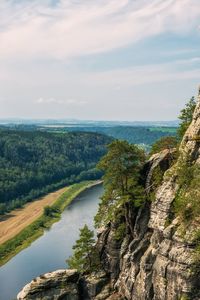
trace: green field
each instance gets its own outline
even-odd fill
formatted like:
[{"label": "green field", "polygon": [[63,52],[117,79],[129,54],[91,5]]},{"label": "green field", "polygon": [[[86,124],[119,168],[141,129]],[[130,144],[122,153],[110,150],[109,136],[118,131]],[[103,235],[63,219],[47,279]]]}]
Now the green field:
[{"label": "green field", "polygon": [[170,133],[174,135],[176,135],[177,131],[177,128],[175,127],[151,127],[148,129],[152,132],[159,131],[159,132]]}]

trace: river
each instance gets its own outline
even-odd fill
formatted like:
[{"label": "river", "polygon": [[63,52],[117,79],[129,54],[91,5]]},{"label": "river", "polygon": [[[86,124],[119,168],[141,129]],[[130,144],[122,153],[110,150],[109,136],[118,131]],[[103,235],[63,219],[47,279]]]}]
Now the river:
[{"label": "river", "polygon": [[80,228],[87,224],[90,229],[93,229],[93,218],[96,213],[98,207],[99,199],[103,192],[103,186],[98,185],[86,190],[79,195],[64,211],[59,222],[53,224],[50,230],[46,231],[43,236],[42,236],[35,241],[27,248],[22,251],[10,260],[10,261],[0,268],[0,300],[11,300],[16,299],[16,295],[26,283],[30,282],[33,278],[50,271],[66,268],[67,266],[65,261],[72,253],[72,247],[79,236],[79,228]]}]

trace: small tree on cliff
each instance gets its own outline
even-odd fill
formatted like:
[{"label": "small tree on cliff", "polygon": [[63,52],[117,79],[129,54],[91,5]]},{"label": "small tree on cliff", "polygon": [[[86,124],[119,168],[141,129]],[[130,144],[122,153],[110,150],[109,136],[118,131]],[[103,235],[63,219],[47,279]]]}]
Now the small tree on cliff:
[{"label": "small tree on cliff", "polygon": [[163,150],[167,149],[170,150],[177,147],[177,137],[173,136],[165,136],[167,137],[163,137],[158,140],[153,144],[151,149],[150,156],[153,154],[158,153]]},{"label": "small tree on cliff", "polygon": [[187,129],[192,121],[194,111],[196,107],[196,102],[194,97],[193,97],[188,101],[190,102],[186,103],[185,108],[181,110],[181,112],[179,116],[179,118],[181,121],[178,131],[178,133],[180,140],[181,140]]},{"label": "small tree on cliff", "polygon": [[129,144],[128,142],[116,140],[108,146],[108,152],[102,159],[98,164],[98,168],[104,171],[104,177],[103,175],[105,191],[100,204],[98,212],[95,218],[96,227],[107,222],[111,219],[115,218],[122,208],[123,211],[126,205],[129,201],[133,202],[135,206],[140,205],[144,198],[144,192],[143,188],[139,184],[139,173],[144,162],[145,158],[144,151],[138,148],[137,146]]},{"label": "small tree on cliff", "polygon": [[79,238],[76,242],[76,243],[73,247],[74,252],[72,256],[66,261],[71,269],[76,269],[81,272],[88,271],[92,270],[93,262],[94,262],[93,255],[94,251],[93,250],[95,241],[94,238],[94,232],[90,230],[89,229],[87,225],[86,225],[81,229],[80,230],[80,234]]}]

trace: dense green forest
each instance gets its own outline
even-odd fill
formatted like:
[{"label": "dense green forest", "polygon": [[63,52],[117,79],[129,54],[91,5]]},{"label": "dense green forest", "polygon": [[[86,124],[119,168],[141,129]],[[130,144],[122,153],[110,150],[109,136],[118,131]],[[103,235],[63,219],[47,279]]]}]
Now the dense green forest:
[{"label": "dense green forest", "polygon": [[81,132],[59,133],[52,133],[36,131],[24,131],[0,130],[0,212],[1,214],[14,208],[20,207],[25,203],[35,198],[68,184],[84,180],[97,179],[101,177],[102,173],[95,169],[96,164],[99,160],[106,152],[106,145],[111,142],[111,138],[101,134]]},{"label": "dense green forest", "polygon": [[[162,137],[169,136],[175,136],[176,134],[177,128],[175,127],[144,127],[140,126],[136,127],[130,126],[116,126],[112,127],[76,127],[52,128],[49,130],[62,131],[75,131],[92,132],[96,132],[100,133],[105,134],[119,140],[125,140],[132,144],[143,144],[151,146],[153,143]],[[44,129],[47,130],[47,128]]]},{"label": "dense green forest", "polygon": [[69,126],[66,124],[58,125],[60,124],[41,126],[43,125],[35,125],[18,124],[10,126],[10,128],[15,128],[16,130],[27,131],[33,131],[35,130],[53,132],[94,132],[104,134],[120,140],[125,140],[132,144],[141,144],[146,145],[147,150],[150,150],[150,147],[154,142],[163,137],[170,136],[176,136],[177,132],[177,127],[157,126],[129,126],[123,125],[111,126],[84,125],[84,124],[77,126],[78,125]]}]

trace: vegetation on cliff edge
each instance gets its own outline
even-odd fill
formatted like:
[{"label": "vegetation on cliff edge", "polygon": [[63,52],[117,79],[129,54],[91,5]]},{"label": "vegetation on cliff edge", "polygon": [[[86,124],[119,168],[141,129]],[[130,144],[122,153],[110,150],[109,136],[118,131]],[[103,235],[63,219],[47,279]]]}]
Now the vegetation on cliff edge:
[{"label": "vegetation on cliff edge", "polygon": [[105,190],[100,203],[98,212],[95,218],[95,222],[97,227],[98,227],[107,223],[111,220],[113,220],[120,215],[125,213],[127,203],[131,203],[135,206],[139,206],[143,203],[145,194],[144,190],[140,182],[140,172],[145,160],[145,155],[143,151],[136,146],[132,145],[125,141],[118,141],[118,140],[111,143],[108,147],[108,153],[102,158],[97,167],[104,172],[103,181],[104,179],[104,186]]},{"label": "vegetation on cliff edge", "polygon": [[186,104],[184,109],[182,109],[180,114],[179,117],[180,121],[181,121],[177,132],[180,140],[182,139],[187,129],[191,123],[193,118],[193,114],[196,107],[196,101],[194,97],[192,97]]}]

